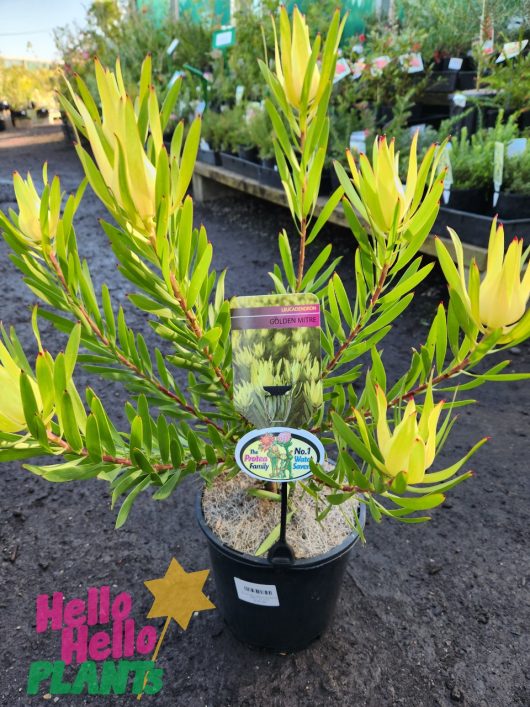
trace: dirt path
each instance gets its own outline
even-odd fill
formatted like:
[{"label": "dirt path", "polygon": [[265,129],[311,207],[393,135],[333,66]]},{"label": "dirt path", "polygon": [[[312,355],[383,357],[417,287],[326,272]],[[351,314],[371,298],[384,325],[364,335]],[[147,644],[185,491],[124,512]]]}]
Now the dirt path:
[{"label": "dirt path", "polygon": [[[510,387],[490,385],[479,390],[480,405],[462,412],[446,451],[447,459],[454,460],[478,438],[491,434],[492,440],[471,461],[477,477],[454,490],[427,526],[405,526],[389,522],[369,523],[367,546],[356,550],[347,571],[335,621],[329,633],[308,650],[288,657],[252,652],[232,639],[217,611],[199,613],[185,634],[172,623],[158,661],[164,672],[164,689],[155,697],[144,697],[144,703],[172,707],[246,707],[339,705],[429,707],[459,703],[483,707],[505,707],[530,705],[530,647],[528,636],[530,568],[528,560],[529,435],[530,385],[522,383]],[[110,585],[113,596],[124,590],[132,594],[138,628],[143,625],[152,600],[142,581],[163,575],[173,554],[188,571],[209,567],[207,548],[194,519],[193,502],[198,486],[192,479],[167,501],[155,503],[145,494],[137,502],[124,529],[116,532],[106,484],[96,481],[54,486],[23,470],[18,462],[1,466],[0,523],[0,603],[2,627],[0,704],[10,707],[43,703],[43,694],[31,698],[25,691],[31,661],[61,660],[58,632],[35,633],[35,601],[37,594],[62,591],[67,599],[86,596],[87,587]],[[276,236],[288,212],[251,199],[236,196],[196,209],[196,218],[204,222],[215,248],[216,266],[229,265],[228,294],[252,294],[269,290],[267,273],[276,257]],[[13,170],[38,172],[47,158],[50,174],[59,173],[67,190],[75,187],[81,175],[74,151],[50,132],[51,141],[1,137],[0,147],[0,209],[12,206],[8,181]],[[407,364],[410,347],[424,342],[428,319],[446,292],[438,271],[434,271],[411,307],[385,341],[384,356],[398,376]],[[107,279],[116,300],[125,302],[128,285],[120,279],[97,221],[105,212],[88,192],[77,219],[77,235],[98,284]],[[1,320],[15,326],[25,345],[32,348],[28,306],[34,301],[0,243]],[[101,706],[138,703],[129,697],[58,696],[49,698],[49,704]],[[340,272],[352,286],[351,237],[343,230],[329,230],[337,251],[345,256]],[[106,382],[93,382],[120,422],[123,393]],[[511,351],[514,368],[530,370],[530,346]],[[60,336],[49,330],[42,334],[52,352],[63,346]],[[131,323],[145,328],[145,320],[129,306]],[[215,603],[215,584],[210,577],[206,589]]]}]

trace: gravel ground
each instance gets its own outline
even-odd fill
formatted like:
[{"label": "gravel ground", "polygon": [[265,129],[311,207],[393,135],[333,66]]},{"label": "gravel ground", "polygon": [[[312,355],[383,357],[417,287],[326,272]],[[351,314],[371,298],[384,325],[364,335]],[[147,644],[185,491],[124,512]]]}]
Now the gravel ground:
[{"label": "gravel ground", "polygon": [[[218,610],[199,614],[184,633],[173,622],[161,651],[158,665],[165,669],[163,691],[143,701],[168,706],[350,705],[428,707],[458,703],[483,707],[530,705],[528,620],[530,572],[528,560],[528,441],[530,398],[528,385],[489,385],[478,390],[481,403],[472,410],[464,410],[453,432],[446,459],[454,460],[484,434],[493,438],[471,461],[477,477],[454,489],[428,525],[406,526],[391,522],[369,523],[367,546],[356,548],[349,564],[335,619],[328,633],[306,651],[288,657],[252,651],[239,644],[224,627]],[[35,633],[35,598],[40,593],[64,592],[66,599],[86,596],[87,586],[111,585],[113,595],[123,590],[132,593],[137,626],[143,625],[152,600],[142,581],[163,575],[173,554],[188,571],[209,567],[206,544],[194,519],[193,501],[198,485],[190,479],[167,502],[155,503],[146,494],[138,500],[124,529],[114,531],[115,511],[110,511],[107,485],[97,481],[53,486],[12,463],[2,465],[0,592],[2,624],[0,703],[10,707],[50,702],[65,705],[137,704],[132,697],[26,695],[26,681],[31,661],[60,659],[58,633]],[[228,293],[249,294],[269,291],[268,273],[276,256],[276,237],[288,214],[283,209],[237,195],[196,208],[196,218],[204,222],[215,248],[216,266],[229,266]],[[8,183],[12,170],[39,172],[42,161],[49,160],[49,174],[59,173],[67,190],[75,187],[82,175],[73,150],[63,142],[55,129],[15,138],[0,134],[0,208],[8,209],[12,196]],[[408,363],[410,347],[425,340],[427,321],[446,290],[436,269],[385,341],[385,359],[398,376]],[[97,221],[105,213],[92,194],[87,192],[76,222],[81,251],[88,257],[97,283],[108,280],[115,301],[125,301],[128,285],[116,275],[113,260]],[[26,347],[34,351],[29,323],[31,296],[9,259],[7,246],[1,242],[0,275],[4,294],[0,312],[3,323],[15,326]],[[329,229],[328,235],[345,258],[340,271],[352,286],[352,240],[346,231]],[[97,379],[93,384],[120,422],[123,393]],[[529,370],[530,346],[513,350],[513,369]],[[43,328],[43,337],[52,353],[62,346],[61,336]],[[146,326],[142,316],[128,306],[130,323],[140,328]],[[215,603],[216,587],[210,576],[205,589]]]}]

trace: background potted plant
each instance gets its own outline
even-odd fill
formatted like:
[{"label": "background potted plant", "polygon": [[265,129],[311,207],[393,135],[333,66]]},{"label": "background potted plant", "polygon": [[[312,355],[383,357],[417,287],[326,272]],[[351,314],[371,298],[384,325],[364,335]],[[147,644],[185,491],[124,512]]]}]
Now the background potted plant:
[{"label": "background potted plant", "polygon": [[[502,374],[508,360],[487,365],[488,357],[529,337],[530,269],[521,281],[522,241],[512,242],[504,259],[503,229],[492,223],[488,269],[483,280],[474,262],[466,283],[461,243],[453,232],[458,269],[440,241],[436,250],[451,291],[448,306],[438,306],[424,344],[412,349],[410,368],[397,377],[385,365],[380,345],[395,319],[413,301],[413,290],[434,266],[417,254],[436,217],[444,180],[437,175],[438,152],[433,144],[418,166],[415,137],[411,146],[406,184],[401,185],[393,141],[375,140],[371,157],[346,155],[351,177],[336,163],[340,184],[316,219],[314,213],[329,134],[328,108],[342,23],[335,12],[323,48],[318,37],[311,46],[303,17],[294,9],[294,34],[286,10],[282,7],[275,69],[259,64],[271,93],[265,104],[273,125],[275,154],[296,232],[298,261],[295,265],[287,231],[279,233],[280,262],[271,274],[276,295],[284,299],[297,292],[320,303],[322,314],[322,392],[309,385],[316,412],[309,426],[336,458],[336,466],[312,463],[312,476],[290,493],[295,528],[298,504],[310,503],[312,528],[324,528],[329,551],[318,550],[306,567],[303,558],[272,568],[279,605],[252,606],[238,596],[236,582],[224,582],[221,554],[257,572],[265,561],[227,545],[205,519],[222,492],[249,503],[256,501],[276,533],[279,494],[238,475],[233,456],[239,439],[252,428],[236,402],[245,391],[233,385],[230,304],[224,293],[224,275],[211,270],[212,250],[204,226],[193,227],[193,201],[187,193],[200,140],[200,117],[194,119],[185,135],[182,125],[175,130],[168,152],[162,133],[180,88],[177,82],[160,107],[150,83],[151,58],[144,61],[136,109],[127,97],[120,77],[96,63],[101,113],[80,76],[62,101],[77,131],[90,141],[92,156],[78,143],[76,147],[88,182],[113,219],[102,223],[122,273],[134,287],[129,299],[146,314],[166,353],[152,347],[129,326],[121,309],[116,312],[108,286],[95,293],[88,264],[79,258],[73,222],[86,182],[64,201],[59,180],[43,173],[44,190],[38,193],[31,178],[13,177],[19,213],[0,214],[1,227],[27,284],[43,303],[31,318],[39,352],[34,366],[30,365],[13,331],[4,332],[1,346],[0,460],[54,456],[54,464],[26,464],[27,469],[53,482],[97,477],[109,483],[114,504],[124,497],[116,522],[122,526],[138,494],[152,488],[156,500],[167,498],[188,475],[199,474],[208,485],[197,510],[212,549],[212,561],[217,569],[219,603],[229,623],[241,639],[278,649],[298,649],[323,631],[337,593],[345,555],[363,531],[362,507],[378,522],[383,515],[408,524],[428,520],[424,512],[442,504],[446,492],[472,475],[459,472],[485,439],[476,442],[465,456],[444,470],[430,470],[454,423],[453,408],[473,402],[456,394],[489,381],[526,379],[530,374]],[[341,200],[355,241],[356,297],[350,302],[331,256],[331,245],[322,243],[308,268],[306,250],[319,236],[332,210]],[[89,372],[124,382],[132,397],[126,407],[129,429],[118,431],[93,388],[87,388],[84,403],[72,379],[77,358]],[[69,335],[64,351],[53,357],[42,344],[38,326],[41,317]],[[228,526],[235,520],[233,501],[217,505]],[[296,630],[289,630],[287,608],[296,613]],[[252,514],[246,530],[257,528],[260,517]],[[246,630],[251,609],[253,636]],[[335,539],[343,523],[343,540]]]},{"label": "background potted plant", "polygon": [[530,150],[527,144],[522,154],[504,159],[503,182],[502,187],[496,207],[500,218],[508,220],[513,219],[530,218]]}]

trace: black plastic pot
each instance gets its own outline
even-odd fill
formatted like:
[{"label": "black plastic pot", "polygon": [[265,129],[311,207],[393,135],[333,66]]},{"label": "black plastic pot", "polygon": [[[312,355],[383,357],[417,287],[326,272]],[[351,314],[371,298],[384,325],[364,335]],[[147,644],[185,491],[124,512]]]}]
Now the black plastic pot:
[{"label": "black plastic pot", "polygon": [[454,91],[456,87],[458,72],[454,71],[434,71],[431,76],[429,84],[424,92],[429,93],[450,93]]},{"label": "black plastic pot", "polygon": [[495,210],[503,220],[509,220],[530,218],[530,195],[527,194],[507,193],[501,191]]},{"label": "black plastic pot", "polygon": [[262,184],[280,189],[282,188],[282,184],[279,172],[275,169],[262,165],[259,169],[259,180]]},{"label": "black plastic pot", "polygon": [[258,149],[254,146],[249,147],[240,145],[238,147],[238,157],[243,160],[251,162],[258,163],[259,160],[258,155]]},{"label": "black plastic pot", "polygon": [[451,189],[448,205],[449,208],[472,213],[482,214],[486,213],[488,206],[487,194],[485,189],[481,188],[469,188],[465,189]]},{"label": "black plastic pot", "polygon": [[[331,551],[313,558],[296,560],[290,565],[272,564],[269,560],[241,553],[224,545],[205,522],[202,510],[202,494],[197,494],[196,511],[200,528],[207,537],[216,589],[216,601],[226,623],[237,639],[248,645],[278,652],[293,652],[303,649],[324,633],[332,618],[340,590],[347,562],[358,535],[353,533]],[[364,527],[366,512],[365,506],[361,503],[359,514],[360,524]]]},{"label": "black plastic pot", "polygon": [[213,165],[219,165],[220,163],[219,153],[213,150],[209,149],[203,149],[199,148],[197,155],[197,160],[206,164]]},{"label": "black plastic pot", "polygon": [[476,71],[459,71],[457,81],[457,89],[462,90],[470,90],[475,89],[476,85],[477,74]]},{"label": "black plastic pot", "polygon": [[223,167],[240,175],[252,179],[259,180],[261,167],[257,163],[242,159],[236,156],[221,152],[220,157],[221,163]]}]

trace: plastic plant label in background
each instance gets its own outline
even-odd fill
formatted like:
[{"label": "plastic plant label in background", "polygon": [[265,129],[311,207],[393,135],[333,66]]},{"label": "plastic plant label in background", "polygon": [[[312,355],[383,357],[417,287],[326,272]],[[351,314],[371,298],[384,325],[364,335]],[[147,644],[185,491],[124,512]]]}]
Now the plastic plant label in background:
[{"label": "plastic plant label in background", "polygon": [[511,158],[516,157],[521,155],[525,152],[527,144],[527,139],[523,137],[524,138],[517,138],[513,139],[508,143],[506,151],[506,157]]},{"label": "plastic plant label in background", "polygon": [[166,51],[167,55],[170,57],[178,46],[180,42],[179,38],[174,38],[168,47]]},{"label": "plastic plant label in background", "polygon": [[229,26],[213,32],[212,39],[212,49],[227,49],[235,44],[235,27]]},{"label": "plastic plant label in background", "polygon": [[494,171],[493,180],[494,184],[493,207],[495,207],[499,198],[499,194],[503,179],[504,159],[504,143],[496,141],[494,151]]},{"label": "plastic plant label in background", "polygon": [[448,63],[448,68],[449,70],[460,71],[461,68],[463,63],[463,59],[459,57],[451,57]]},{"label": "plastic plant label in background", "polygon": [[422,57],[420,53],[411,52],[403,55],[399,56],[399,62],[403,69],[406,69],[409,74],[421,72],[424,70],[424,65]]},{"label": "plastic plant label in background", "polygon": [[350,134],[349,144],[349,148],[351,152],[366,153],[366,134],[364,130],[354,131]]},{"label": "plastic plant label in background", "polygon": [[323,404],[323,394],[321,377],[320,310],[318,299],[314,294],[300,293],[297,294],[237,297],[231,301],[231,316],[234,386],[234,404],[250,423],[259,428],[281,425],[299,428],[307,426]]},{"label": "plastic plant label in background", "polygon": [[342,58],[337,60],[333,82],[334,84],[341,80],[351,73],[351,69],[348,63],[345,59]]},{"label": "plastic plant label in background", "polygon": [[285,483],[304,479],[311,475],[310,462],[322,463],[325,455],[322,443],[312,434],[303,430],[284,427],[272,427],[258,430],[253,430],[242,437],[236,446],[235,455],[236,462],[242,471],[251,477],[266,481]]},{"label": "plastic plant label in background", "polygon": [[501,53],[497,59],[495,63],[500,63],[505,61],[505,60],[514,58],[520,54],[526,47],[528,43],[528,39],[525,39],[521,41],[515,41],[509,42],[504,44]]}]

